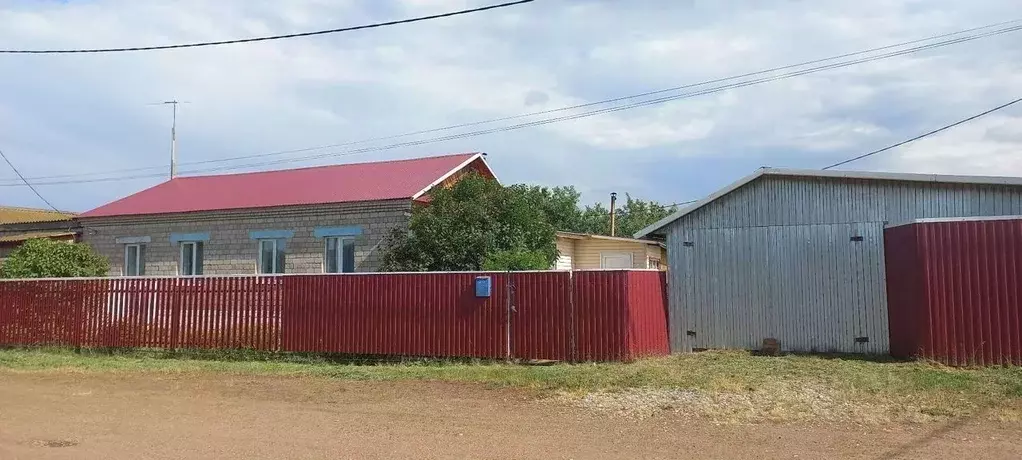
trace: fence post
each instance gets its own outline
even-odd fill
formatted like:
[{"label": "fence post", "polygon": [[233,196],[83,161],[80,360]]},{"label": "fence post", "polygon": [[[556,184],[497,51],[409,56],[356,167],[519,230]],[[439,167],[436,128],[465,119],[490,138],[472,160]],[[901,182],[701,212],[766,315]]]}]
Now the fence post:
[{"label": "fence post", "polygon": [[569,281],[568,285],[569,295],[569,306],[568,304],[570,319],[569,342],[569,356],[570,362],[577,362],[577,323],[575,303],[575,296],[576,284],[574,280],[574,270],[569,270]]},{"label": "fence post", "polygon": [[506,323],[506,360],[510,362],[513,357],[512,332],[512,314],[515,310],[514,301],[515,286],[510,270],[507,274],[506,288],[507,292]]},{"label": "fence post", "polygon": [[179,284],[179,278],[172,278],[169,286],[171,302],[170,301],[171,326],[169,347],[171,352],[176,352],[179,346],[181,321],[181,303]]},{"label": "fence post", "polygon": [[73,344],[75,353],[80,353],[81,349],[81,341],[83,325],[83,317],[82,306],[88,297],[88,290],[87,288],[83,290],[75,290],[74,314],[73,329]]}]

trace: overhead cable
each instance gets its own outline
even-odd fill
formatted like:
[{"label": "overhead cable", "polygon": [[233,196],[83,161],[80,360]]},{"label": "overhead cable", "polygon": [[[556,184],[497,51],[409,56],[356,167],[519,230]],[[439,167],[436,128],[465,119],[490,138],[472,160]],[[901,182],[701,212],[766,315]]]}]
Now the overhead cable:
[{"label": "overhead cable", "polygon": [[217,46],[288,39],[331,34],[384,27],[450,17],[530,3],[536,0],[521,0],[510,2],[438,14],[405,19],[347,27],[306,32],[228,40],[166,45],[105,48],[64,49],[0,49],[0,54],[78,54],[150,51]]}]

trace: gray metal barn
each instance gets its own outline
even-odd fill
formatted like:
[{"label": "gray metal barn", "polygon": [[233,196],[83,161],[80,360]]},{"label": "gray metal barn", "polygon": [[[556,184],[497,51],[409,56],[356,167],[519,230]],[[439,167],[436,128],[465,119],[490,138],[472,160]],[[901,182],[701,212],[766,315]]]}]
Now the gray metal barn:
[{"label": "gray metal barn", "polygon": [[1022,178],[775,169],[764,168],[637,233],[636,238],[663,236],[667,241],[669,272],[669,335],[673,353],[708,348],[758,349],[765,337],[779,339],[782,349],[791,351],[888,353],[889,345],[883,238],[884,226],[920,218],[1022,215]]}]

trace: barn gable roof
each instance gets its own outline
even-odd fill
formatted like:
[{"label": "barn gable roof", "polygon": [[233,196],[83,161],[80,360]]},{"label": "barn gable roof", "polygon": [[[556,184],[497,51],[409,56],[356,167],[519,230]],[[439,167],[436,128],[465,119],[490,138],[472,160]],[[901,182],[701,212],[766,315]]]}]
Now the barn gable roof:
[{"label": "barn gable roof", "polygon": [[699,209],[758,179],[768,176],[782,176],[806,178],[856,179],[865,180],[917,182],[953,184],[990,185],[1003,185],[1022,186],[1022,177],[949,175],[852,171],[839,171],[773,168],[761,168],[755,172],[662,219],[643,229],[634,235],[635,238],[645,238],[652,234],[657,233],[666,226]]}]

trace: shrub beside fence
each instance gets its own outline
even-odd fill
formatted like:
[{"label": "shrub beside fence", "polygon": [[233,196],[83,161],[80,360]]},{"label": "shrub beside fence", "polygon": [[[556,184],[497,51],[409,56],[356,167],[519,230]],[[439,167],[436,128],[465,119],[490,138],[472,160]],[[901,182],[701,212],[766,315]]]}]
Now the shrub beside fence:
[{"label": "shrub beside fence", "polygon": [[[0,345],[180,349],[236,349],[378,355],[542,359],[570,361],[609,361],[668,354],[664,275],[656,271],[579,271],[575,272],[353,274],[174,278],[119,278],[56,280],[17,280],[0,282]],[[473,285],[478,275],[492,276],[492,296],[477,299]]]}]

